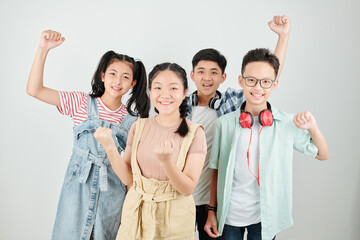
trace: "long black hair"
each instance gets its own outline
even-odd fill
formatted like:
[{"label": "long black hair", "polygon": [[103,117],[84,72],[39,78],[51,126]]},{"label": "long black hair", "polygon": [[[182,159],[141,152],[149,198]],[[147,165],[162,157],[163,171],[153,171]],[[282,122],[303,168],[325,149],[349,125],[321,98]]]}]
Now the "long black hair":
[{"label": "long black hair", "polygon": [[[177,65],[179,64],[166,62],[161,64],[156,65],[153,69],[149,74],[149,89],[151,89],[152,82],[155,77],[161,72],[167,70],[169,70],[175,73],[179,76],[182,81],[184,87],[184,91],[188,89],[188,83],[186,75],[186,72],[181,66]],[[189,112],[187,102],[187,98],[186,96],[179,107],[180,116],[182,119],[182,121],[180,125],[175,133],[178,133],[180,136],[185,137],[189,131],[189,128],[186,121],[186,118]],[[155,110],[158,114],[158,111],[155,107]]]},{"label": "long black hair", "polygon": [[[129,64],[133,72],[133,81],[137,81],[131,92],[130,97],[126,104],[127,110],[132,116],[138,115],[143,118],[148,117],[150,108],[150,101],[149,96],[147,92],[147,84],[146,71],[144,66],[141,61],[135,61],[131,56],[116,53],[113,51],[109,51],[104,54],[100,60],[97,68],[93,76],[91,84],[92,86],[92,90],[89,95],[92,97],[100,97],[104,94],[105,90],[104,83],[101,78],[101,74],[106,72],[108,66],[116,61],[120,61],[125,62]],[[131,108],[135,102],[134,112]]]}]

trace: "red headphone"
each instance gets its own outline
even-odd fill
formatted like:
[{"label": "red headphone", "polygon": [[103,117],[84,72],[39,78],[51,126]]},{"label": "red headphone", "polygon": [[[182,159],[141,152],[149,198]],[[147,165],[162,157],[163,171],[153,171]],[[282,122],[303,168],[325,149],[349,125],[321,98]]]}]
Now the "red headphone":
[{"label": "red headphone", "polygon": [[[251,128],[254,122],[254,120],[252,114],[249,112],[245,111],[246,101],[241,105],[240,111],[241,109],[240,119],[239,117],[240,124],[242,127],[243,128]],[[264,127],[267,126],[271,126],[273,123],[273,117],[271,109],[271,106],[269,102],[267,102],[267,109],[262,110],[259,114],[258,119],[259,119],[259,123]]]},{"label": "red headphone", "polygon": [[239,119],[240,124],[242,128],[249,128],[251,131],[249,144],[247,152],[247,162],[250,173],[257,179],[258,185],[260,185],[260,179],[259,181],[260,174],[260,170],[259,172],[260,166],[260,134],[263,128],[263,127],[270,126],[273,124],[273,117],[271,109],[271,106],[269,102],[267,102],[267,109],[265,109],[260,112],[258,117],[260,125],[262,126],[259,132],[259,155],[258,172],[258,176],[257,176],[251,171],[249,163],[249,149],[251,144],[252,134],[252,128],[251,128],[254,122],[253,115],[249,112],[245,111],[246,101],[241,105],[240,111],[241,109],[241,113]]}]

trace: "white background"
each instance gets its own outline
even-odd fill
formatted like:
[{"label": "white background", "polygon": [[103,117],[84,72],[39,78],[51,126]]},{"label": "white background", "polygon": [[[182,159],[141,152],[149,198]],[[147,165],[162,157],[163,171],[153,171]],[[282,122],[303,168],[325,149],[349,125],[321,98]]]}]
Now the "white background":
[{"label": "white background", "polygon": [[[149,72],[154,65],[166,61],[177,62],[190,72],[192,56],[201,49],[211,47],[220,50],[228,59],[228,79],[219,87],[222,92],[228,87],[238,88],[237,80],[243,55],[249,50],[258,47],[274,48],[278,37],[268,29],[267,22],[275,15],[287,14],[292,20],[290,41],[285,66],[278,86],[270,100],[274,107],[293,113],[309,109],[314,115],[328,142],[331,156],[327,162],[321,162],[295,152],[294,161],[294,204],[293,208],[294,226],[278,235],[278,240],[335,240],[339,239],[352,240],[359,239],[360,232],[359,135],[359,125],[360,29],[359,3],[355,0],[301,1],[288,0],[268,1],[150,1],[37,1],[1,0],[0,5],[0,74],[1,78],[0,159],[0,239],[50,239],[64,173],[71,154],[72,142],[72,120],[58,113],[55,107],[40,102],[26,95],[26,82],[42,31],[48,29],[60,31],[66,38],[64,44],[50,52],[46,65],[45,76],[45,85],[55,89],[89,91],[91,78],[102,54],[111,49],[141,59]],[[191,81],[189,90],[194,92],[194,85]]]}]

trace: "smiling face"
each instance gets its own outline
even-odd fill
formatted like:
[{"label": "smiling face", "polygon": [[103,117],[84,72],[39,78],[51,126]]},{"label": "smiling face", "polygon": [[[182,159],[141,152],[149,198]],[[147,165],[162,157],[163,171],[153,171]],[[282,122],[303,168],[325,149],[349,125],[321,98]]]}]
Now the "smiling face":
[{"label": "smiling face", "polygon": [[250,111],[250,109],[266,109],[267,107],[266,103],[272,92],[276,87],[278,83],[277,79],[273,84],[269,89],[265,89],[260,86],[260,81],[253,87],[246,86],[244,77],[252,77],[258,79],[268,79],[275,80],[275,74],[274,67],[270,64],[266,62],[259,61],[255,62],[251,62],[247,64],[244,70],[243,75],[238,78],[240,86],[242,87],[246,98],[246,111]]},{"label": "smiling face", "polygon": [[180,116],[179,107],[186,96],[187,91],[184,87],[182,80],[178,74],[169,70],[165,70],[158,73],[154,78],[151,83],[150,94],[151,100],[155,108],[159,111],[159,115],[163,115]]},{"label": "smiling face", "polygon": [[198,93],[198,97],[200,98],[204,96],[207,97],[215,97],[216,93],[216,91],[218,88],[220,84],[224,82],[226,78],[226,74],[222,72],[219,66],[216,62],[212,61],[204,60],[200,60],[193,70],[190,75],[195,84],[197,88]]},{"label": "smiling face", "polygon": [[136,82],[133,78],[133,71],[129,64],[125,62],[116,60],[108,66],[105,72],[101,74],[101,79],[105,87],[105,91],[102,97],[107,98],[120,98],[125,94],[132,88],[135,86]]}]

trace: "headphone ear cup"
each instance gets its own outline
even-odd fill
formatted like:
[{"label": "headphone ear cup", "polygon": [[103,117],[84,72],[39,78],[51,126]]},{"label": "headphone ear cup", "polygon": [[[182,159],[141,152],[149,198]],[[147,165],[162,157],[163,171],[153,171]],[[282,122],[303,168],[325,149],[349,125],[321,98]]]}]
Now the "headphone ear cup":
[{"label": "headphone ear cup", "polygon": [[271,110],[266,109],[262,111],[261,111],[259,115],[259,123],[263,126],[271,126],[273,123],[273,116]]},{"label": "headphone ear cup", "polygon": [[220,99],[216,97],[215,98],[211,98],[209,102],[209,107],[212,109],[217,110],[215,109],[219,108],[221,100],[222,99]]},{"label": "headphone ear cup", "polygon": [[253,116],[248,112],[245,111],[241,113],[239,119],[240,124],[242,128],[251,128],[253,124],[254,120],[253,121]]},{"label": "headphone ear cup", "polygon": [[216,110],[217,109],[220,107],[221,100],[221,96],[222,96],[220,92],[217,89],[216,91],[216,95],[215,97],[210,99],[209,104],[208,106],[212,109]]}]

